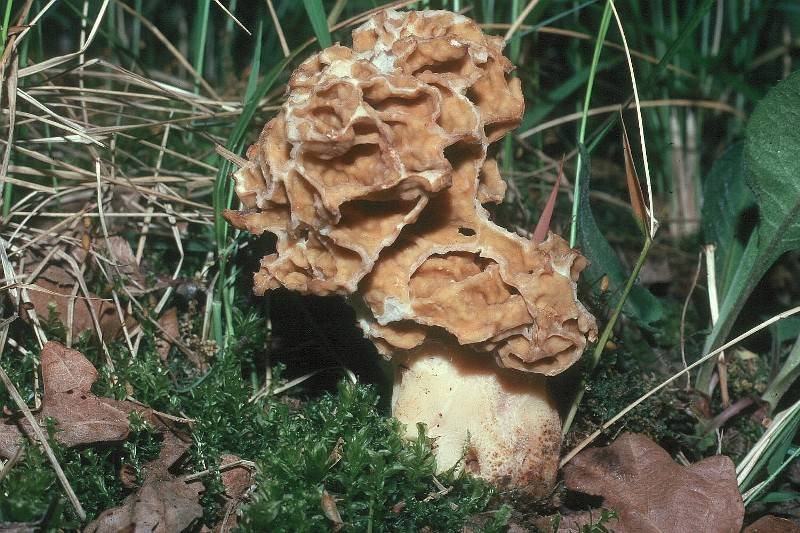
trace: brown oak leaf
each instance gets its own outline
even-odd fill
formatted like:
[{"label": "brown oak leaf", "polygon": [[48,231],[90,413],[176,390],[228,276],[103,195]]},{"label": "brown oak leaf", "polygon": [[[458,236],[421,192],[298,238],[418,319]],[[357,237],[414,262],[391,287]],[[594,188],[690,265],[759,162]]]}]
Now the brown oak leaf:
[{"label": "brown oak leaf", "polygon": [[200,482],[188,483],[168,471],[179,460],[191,444],[189,437],[180,431],[165,430],[163,443],[158,457],[144,466],[145,475],[141,487],[135,492],[127,497],[120,506],[106,510],[87,526],[83,533],[107,533],[121,531],[167,533],[184,530],[204,513],[199,501],[204,487]]},{"label": "brown oak leaf", "polygon": [[565,485],[570,489],[604,498],[603,507],[616,510],[620,520],[611,527],[618,533],[664,533],[694,531],[713,533],[732,533],[741,531],[744,514],[744,506],[737,484],[734,464],[729,458],[721,455],[708,458],[687,467],[675,463],[664,449],[645,436],[626,432],[608,447],[588,449],[577,456],[564,468]]},{"label": "brown oak leaf", "polygon": [[[83,354],[52,341],[45,344],[41,353],[41,364],[44,392],[40,414],[40,419],[53,418],[57,423],[56,440],[67,446],[119,441],[128,437],[130,429],[128,416],[131,411],[138,410],[132,403],[98,397],[91,392],[92,384],[98,379],[98,372]],[[23,427],[27,427],[27,421],[22,421]]]},{"label": "brown oak leaf", "polygon": [[[98,377],[98,372],[89,360],[80,352],[68,348],[57,342],[52,341],[45,344],[41,353],[41,367],[44,392],[42,407],[37,416],[41,423],[49,417],[57,422],[54,438],[66,446],[71,446],[120,441],[128,437],[130,431],[129,414],[135,411],[159,430],[164,430],[166,426],[151,409],[128,401],[123,401],[97,396],[91,392],[91,388]],[[20,426],[30,435],[33,431],[26,419],[21,419]]]},{"label": "brown oak leaf", "polygon": [[199,502],[202,485],[198,483],[190,484],[166,473],[161,475],[149,477],[138,491],[128,496],[120,506],[106,510],[85,528],[84,533],[107,533],[123,531],[138,532],[169,533],[184,530],[203,515],[203,509]]},{"label": "brown oak leaf", "polygon": [[772,515],[767,515],[760,518],[748,526],[743,531],[743,533],[800,533],[800,526],[799,526],[790,520]]}]

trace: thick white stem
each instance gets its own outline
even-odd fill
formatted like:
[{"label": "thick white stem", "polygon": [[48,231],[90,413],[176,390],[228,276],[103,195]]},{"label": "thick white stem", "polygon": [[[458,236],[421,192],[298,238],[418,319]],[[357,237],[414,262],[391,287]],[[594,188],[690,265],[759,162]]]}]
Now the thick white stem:
[{"label": "thick white stem", "polygon": [[502,489],[517,489],[529,497],[544,497],[550,492],[555,482],[561,441],[560,420],[555,404],[550,398],[544,378],[498,368],[493,358],[471,352],[458,345],[428,342],[405,357],[395,357],[395,379],[392,402],[392,414],[405,424],[408,438],[417,437],[416,423],[427,424],[429,437],[434,437],[438,471],[444,471],[457,464],[471,473],[484,478]]}]

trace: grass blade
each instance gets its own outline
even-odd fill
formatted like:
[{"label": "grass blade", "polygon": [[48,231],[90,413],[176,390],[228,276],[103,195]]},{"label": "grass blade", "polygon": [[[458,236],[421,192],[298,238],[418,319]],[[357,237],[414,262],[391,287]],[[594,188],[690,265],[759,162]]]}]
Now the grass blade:
[{"label": "grass blade", "polygon": [[[607,1],[601,20],[592,60],[589,76],[587,83],[582,116],[579,131],[578,143],[582,144],[585,138],[589,107],[601,51],[609,28],[611,17],[611,9],[610,2]],[[577,231],[580,190],[581,190],[580,177],[582,165],[582,154],[579,152],[577,160],[577,168],[575,181],[569,242],[571,247],[575,247],[577,240]]]},{"label": "grass blade", "polygon": [[331,36],[327,23],[327,18],[321,0],[303,0],[304,5],[313,29],[321,48],[329,48],[332,44]]}]

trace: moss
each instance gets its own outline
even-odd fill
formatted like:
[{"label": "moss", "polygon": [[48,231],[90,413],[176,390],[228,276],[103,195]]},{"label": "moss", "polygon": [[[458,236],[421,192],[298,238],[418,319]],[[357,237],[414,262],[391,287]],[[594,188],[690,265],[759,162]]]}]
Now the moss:
[{"label": "moss", "polygon": [[[126,442],[116,445],[79,448],[66,448],[51,438],[50,444],[68,480],[89,517],[93,517],[108,508],[118,505],[131,490],[123,485],[119,475],[122,465],[130,465],[138,474],[143,464],[157,457],[160,447],[160,439],[148,426],[134,421],[131,436]],[[80,521],[69,504],[59,506],[61,499],[66,500],[62,493],[60,484],[48,460],[39,446],[27,445],[23,457],[10,471],[0,485],[0,522],[32,522],[40,520],[51,505],[58,505],[62,511],[54,515],[48,527],[74,529],[79,526]],[[55,429],[55,424],[49,419],[48,426],[51,437]]]},{"label": "moss", "polygon": [[[586,393],[577,414],[574,428],[565,441],[565,447],[570,448],[599,426],[660,383],[660,379],[655,375],[646,371],[638,359],[621,349],[605,353],[587,386]],[[644,402],[624,417],[624,430],[646,434],[666,448],[674,450],[688,446],[694,420],[687,412],[687,401],[679,390],[667,387]],[[612,427],[608,432],[615,436],[620,428]]]},{"label": "moss", "polygon": [[[106,357],[89,338],[81,338],[77,345],[97,366],[101,374],[93,389],[96,394],[123,399],[128,393],[155,409],[192,418],[192,443],[185,462],[186,471],[211,471],[202,479],[206,490],[202,497],[205,524],[212,525],[220,518],[224,501],[218,468],[222,454],[230,453],[258,464],[253,501],[244,509],[243,526],[252,531],[311,531],[330,527],[320,504],[323,488],[335,497],[343,520],[355,530],[417,530],[426,525],[434,531],[457,531],[473,515],[489,511],[484,530],[497,530],[507,519],[506,512],[493,512],[498,506],[493,489],[483,481],[447,472],[437,480],[450,490],[441,494],[434,478],[435,464],[430,440],[422,430],[415,441],[405,442],[397,422],[381,413],[375,388],[359,384],[341,383],[335,391],[303,401],[270,394],[251,402],[256,386],[250,378],[259,365],[255,364],[265,344],[264,317],[257,313],[234,313],[241,339],[217,355],[208,372],[200,376],[187,367],[182,357],[175,357],[165,366],[156,351],[152,332],[143,320],[146,333],[137,356],[132,358],[124,341],[108,345],[115,371],[102,364]],[[134,415],[131,438],[117,445],[66,449],[54,442],[56,453],[90,519],[105,509],[118,504],[137,487],[124,486],[120,478],[120,467],[128,464],[138,475],[143,464],[157,456],[161,440],[151,427]],[[25,457],[0,484],[0,521],[34,521],[40,519],[52,503],[61,500],[61,490],[49,463],[36,446],[29,446]],[[69,505],[64,502],[50,526],[74,528],[79,525]],[[30,379],[31,360],[11,377],[16,381]],[[280,383],[282,367],[273,368],[273,383]]]},{"label": "moss", "polygon": [[434,480],[435,462],[431,450],[431,442],[420,426],[418,438],[410,443],[402,441],[397,421],[381,416],[376,409],[377,397],[370,387],[341,383],[337,395],[327,395],[294,412],[283,404],[271,405],[270,418],[281,430],[274,435],[278,443],[260,461],[260,484],[253,501],[244,511],[244,528],[253,531],[311,531],[327,529],[331,524],[322,509],[322,494],[324,489],[336,498],[338,510],[345,524],[357,531],[414,531],[426,526],[436,531],[459,530],[470,516],[486,509],[493,497],[493,490],[484,482],[451,473],[442,474],[437,480],[451,491],[441,495]]}]

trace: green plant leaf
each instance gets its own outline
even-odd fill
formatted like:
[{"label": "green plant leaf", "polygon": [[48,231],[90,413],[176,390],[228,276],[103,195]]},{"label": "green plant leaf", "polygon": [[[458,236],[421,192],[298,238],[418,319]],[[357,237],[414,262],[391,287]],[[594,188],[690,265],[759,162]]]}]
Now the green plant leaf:
[{"label": "green plant leaf", "polygon": [[[590,262],[587,272],[587,277],[599,291],[598,281],[606,274],[609,279],[609,291],[613,306],[627,281],[628,274],[620,262],[618,257],[598,227],[590,205],[589,196],[590,169],[588,152],[581,146],[580,190],[579,207],[577,214],[577,242],[580,249]],[[633,286],[623,310],[642,327],[648,328],[663,317],[664,313],[661,303],[645,287]]]},{"label": "green plant leaf", "polygon": [[800,376],[800,336],[798,338],[783,364],[781,369],[777,375],[773,378],[768,387],[762,396],[762,400],[768,402],[773,410],[776,408],[780,400]]},{"label": "green plant leaf", "polygon": [[330,32],[328,27],[326,15],[322,4],[322,0],[303,0],[304,5],[313,29],[321,48],[327,48],[331,46],[332,42]]},{"label": "green plant leaf", "polygon": [[[708,352],[720,345],[729,332],[746,300],[771,265],[786,251],[800,248],[800,159],[800,130],[796,125],[800,119],[800,70],[775,86],[756,107],[747,126],[744,150],[745,180],[754,193],[759,210],[759,223],[742,254],[721,304],[719,319],[706,340],[704,351]],[[698,389],[707,390],[713,366],[706,365],[698,378]]]},{"label": "green plant leaf", "polygon": [[796,492],[788,491],[774,491],[776,492],[771,492],[765,495],[761,498],[752,503],[778,503],[790,501],[795,500],[800,500],[800,493]]},{"label": "green plant leaf", "polygon": [[797,126],[800,121],[800,70],[776,86],[756,107],[746,129],[745,156],[747,171],[747,182],[753,191],[760,209],[759,244],[765,261],[773,261],[785,251],[800,248],[800,225],[797,218],[800,212],[800,130]]},{"label": "green plant leaf", "polygon": [[716,246],[716,273],[718,292],[723,297],[744,250],[744,245],[737,237],[737,226],[740,215],[748,207],[755,203],[755,198],[745,181],[745,174],[742,142],[728,148],[714,164],[704,183],[702,217],[705,242]]}]

